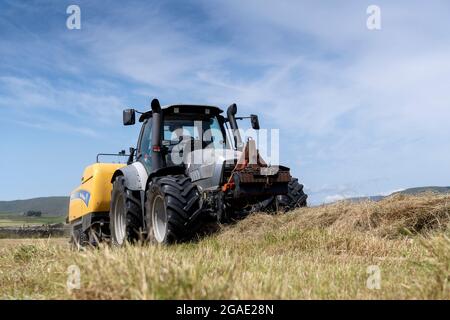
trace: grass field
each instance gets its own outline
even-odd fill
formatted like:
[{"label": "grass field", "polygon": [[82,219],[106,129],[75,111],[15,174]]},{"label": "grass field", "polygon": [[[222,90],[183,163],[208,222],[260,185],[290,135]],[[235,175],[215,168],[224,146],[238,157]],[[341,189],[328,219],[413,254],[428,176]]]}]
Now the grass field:
[{"label": "grass field", "polygon": [[36,217],[31,217],[8,215],[4,214],[0,214],[0,227],[19,226],[25,226],[38,225],[58,223],[63,223],[65,220],[65,216],[58,216]]},{"label": "grass field", "polygon": [[[331,205],[297,210],[288,214],[272,215],[255,214],[231,226],[226,226],[218,233],[195,242],[167,247],[151,245],[126,247],[121,249],[105,247],[78,252],[69,250],[66,239],[36,240],[0,240],[0,298],[38,299],[47,298],[70,299],[283,299],[450,299],[450,196],[428,194],[420,196],[397,195],[379,202],[350,203],[342,202]],[[67,281],[73,279],[73,270],[80,269],[80,288],[67,291]]]}]

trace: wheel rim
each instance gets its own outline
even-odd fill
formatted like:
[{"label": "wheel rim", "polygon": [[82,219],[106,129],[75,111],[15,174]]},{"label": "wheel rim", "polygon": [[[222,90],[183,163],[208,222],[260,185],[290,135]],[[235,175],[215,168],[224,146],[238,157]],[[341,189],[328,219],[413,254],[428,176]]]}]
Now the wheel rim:
[{"label": "wheel rim", "polygon": [[163,197],[161,195],[157,195],[153,201],[152,212],[152,224],[154,233],[156,240],[160,243],[164,241],[167,231],[167,217],[165,205]]},{"label": "wheel rim", "polygon": [[124,243],[126,232],[126,218],[124,201],[124,197],[120,194],[116,199],[114,207],[114,232],[117,243],[120,245]]}]

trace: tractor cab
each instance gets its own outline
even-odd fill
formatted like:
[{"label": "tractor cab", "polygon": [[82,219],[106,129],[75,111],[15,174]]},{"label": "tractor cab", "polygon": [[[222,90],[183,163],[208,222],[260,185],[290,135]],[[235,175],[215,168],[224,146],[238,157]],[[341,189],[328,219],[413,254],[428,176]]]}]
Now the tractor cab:
[{"label": "tractor cab", "polygon": [[[159,153],[159,158],[157,162],[161,161],[161,167],[168,167],[183,164],[194,161],[186,159],[194,150],[211,149],[230,149],[231,145],[227,136],[224,117],[220,115],[223,111],[217,107],[209,106],[177,105],[171,105],[161,108],[162,113],[161,122],[155,124],[152,120],[153,111],[143,113],[138,120],[143,123],[137,145],[136,160],[142,162],[149,173],[156,169],[152,161],[152,155],[154,151]],[[152,127],[156,126],[160,127],[154,130],[159,132],[160,141],[155,140]],[[131,112],[127,109],[125,113]],[[123,119],[127,119],[126,114]]]}]

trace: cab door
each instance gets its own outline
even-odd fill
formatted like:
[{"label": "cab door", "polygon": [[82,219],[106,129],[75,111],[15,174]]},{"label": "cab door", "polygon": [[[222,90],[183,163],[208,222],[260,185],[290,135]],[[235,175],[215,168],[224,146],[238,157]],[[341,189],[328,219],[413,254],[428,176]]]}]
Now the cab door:
[{"label": "cab door", "polygon": [[137,161],[141,162],[145,167],[148,174],[150,174],[152,170],[152,139],[151,135],[152,127],[152,123],[151,119],[147,119],[143,125],[143,130],[138,143],[137,157]]}]

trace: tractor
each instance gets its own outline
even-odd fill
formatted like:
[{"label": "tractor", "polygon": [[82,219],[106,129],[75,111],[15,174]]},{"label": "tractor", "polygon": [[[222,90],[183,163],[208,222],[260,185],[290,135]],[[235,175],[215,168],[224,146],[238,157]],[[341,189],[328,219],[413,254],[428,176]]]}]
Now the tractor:
[{"label": "tractor", "polygon": [[131,148],[128,155],[123,151],[118,155],[127,157],[126,163],[102,163],[98,161],[85,169],[80,186],[71,193],[68,220],[71,227],[71,241],[79,246],[94,245],[106,240],[116,247],[142,240],[160,244],[171,244],[191,240],[207,221],[226,223],[244,217],[254,211],[286,211],[305,206],[307,197],[301,184],[290,173],[290,169],[284,166],[267,164],[261,157],[252,138],[243,141],[236,120],[250,119],[253,130],[259,130],[258,116],[237,117],[237,105],[229,105],[225,116],[220,108],[215,106],[178,104],[161,107],[157,98],[151,101],[151,110],[145,112],[129,109],[123,110],[123,125],[135,125],[137,113],[142,124],[136,148]]}]

